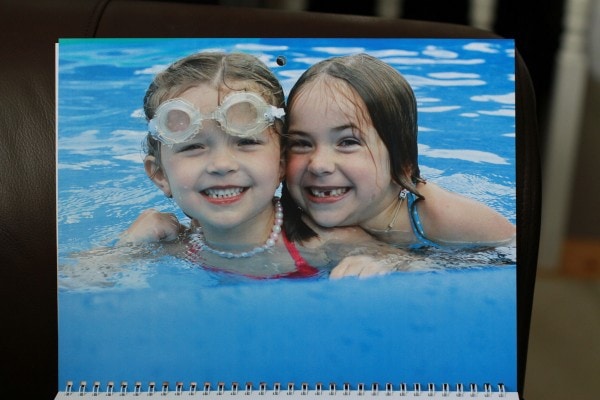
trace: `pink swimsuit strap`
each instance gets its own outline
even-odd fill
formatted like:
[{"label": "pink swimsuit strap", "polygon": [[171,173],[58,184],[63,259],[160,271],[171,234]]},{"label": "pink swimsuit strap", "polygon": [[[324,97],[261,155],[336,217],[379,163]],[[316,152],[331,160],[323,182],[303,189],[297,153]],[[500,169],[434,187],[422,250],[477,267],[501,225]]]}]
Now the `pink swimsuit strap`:
[{"label": "pink swimsuit strap", "polygon": [[286,274],[280,274],[281,277],[292,278],[312,277],[319,274],[319,270],[308,263],[301,255],[299,251],[293,242],[289,241],[285,233],[286,232],[282,232],[282,239],[290,255],[294,261],[297,270]]}]

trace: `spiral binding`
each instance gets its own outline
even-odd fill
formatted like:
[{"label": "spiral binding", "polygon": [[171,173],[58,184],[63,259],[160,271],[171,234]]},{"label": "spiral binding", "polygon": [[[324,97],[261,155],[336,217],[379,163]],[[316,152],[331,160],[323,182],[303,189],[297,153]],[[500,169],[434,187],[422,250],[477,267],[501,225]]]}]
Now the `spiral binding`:
[{"label": "spiral binding", "polygon": [[142,396],[158,396],[162,398],[174,396],[190,396],[209,399],[216,398],[222,398],[223,394],[244,396],[252,399],[275,395],[299,397],[308,399],[338,396],[352,398],[370,396],[403,397],[456,398],[518,398],[507,392],[504,383],[498,383],[494,388],[492,384],[486,383],[480,386],[471,382],[466,388],[461,382],[453,386],[447,383],[439,385],[429,383],[424,386],[419,383],[412,384],[400,383],[396,385],[390,383],[380,386],[377,382],[370,385],[359,383],[354,387],[348,383],[343,383],[340,388],[334,383],[325,384],[317,383],[312,387],[307,383],[302,383],[298,386],[293,383],[289,383],[284,387],[279,383],[275,383],[270,387],[264,382],[260,382],[256,388],[250,381],[241,387],[237,381],[228,386],[220,381],[214,388],[209,381],[200,386],[197,382],[191,382],[186,388],[183,382],[177,382],[173,385],[168,382],[163,382],[159,385],[154,382],[150,382],[145,386],[137,380],[132,386],[127,382],[123,381],[117,386],[112,380],[106,384],[103,391],[101,383],[96,381],[90,385],[85,381],[81,381],[78,386],[72,381],[68,381],[65,390],[58,395],[56,399],[95,397],[100,395],[104,397],[113,396],[120,398],[126,398]]}]

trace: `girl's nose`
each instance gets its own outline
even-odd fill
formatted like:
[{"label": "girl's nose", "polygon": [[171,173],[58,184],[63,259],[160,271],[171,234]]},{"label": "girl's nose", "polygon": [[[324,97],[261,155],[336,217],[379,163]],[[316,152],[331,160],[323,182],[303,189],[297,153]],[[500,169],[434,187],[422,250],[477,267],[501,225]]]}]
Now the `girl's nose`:
[{"label": "girl's nose", "polygon": [[236,156],[229,148],[224,147],[211,150],[210,161],[207,167],[207,171],[212,174],[224,175],[238,170],[239,166]]},{"label": "girl's nose", "polygon": [[309,162],[308,169],[311,173],[317,176],[321,176],[330,174],[334,172],[336,168],[335,165],[335,159],[332,153],[322,148],[321,149],[317,148],[315,152],[312,155]]}]

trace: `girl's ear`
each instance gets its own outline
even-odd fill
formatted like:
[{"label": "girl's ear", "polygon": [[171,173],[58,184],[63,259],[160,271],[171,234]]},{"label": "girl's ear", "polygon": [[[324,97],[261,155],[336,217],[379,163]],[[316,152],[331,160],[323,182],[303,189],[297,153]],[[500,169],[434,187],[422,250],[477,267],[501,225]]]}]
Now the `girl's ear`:
[{"label": "girl's ear", "polygon": [[155,156],[147,155],[144,160],[144,168],[147,175],[160,190],[164,193],[166,197],[172,197],[172,193],[170,187],[167,177],[163,170],[158,163]]}]

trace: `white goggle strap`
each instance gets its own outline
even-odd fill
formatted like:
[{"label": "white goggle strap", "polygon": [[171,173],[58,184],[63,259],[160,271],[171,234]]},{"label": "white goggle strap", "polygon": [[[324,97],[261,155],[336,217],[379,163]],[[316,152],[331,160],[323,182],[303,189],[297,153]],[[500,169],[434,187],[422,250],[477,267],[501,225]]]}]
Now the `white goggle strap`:
[{"label": "white goggle strap", "polygon": [[275,119],[279,119],[283,121],[285,116],[285,110],[282,108],[278,108],[274,106],[270,106],[270,113],[268,114],[268,118],[269,122],[273,123]]}]

